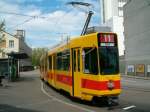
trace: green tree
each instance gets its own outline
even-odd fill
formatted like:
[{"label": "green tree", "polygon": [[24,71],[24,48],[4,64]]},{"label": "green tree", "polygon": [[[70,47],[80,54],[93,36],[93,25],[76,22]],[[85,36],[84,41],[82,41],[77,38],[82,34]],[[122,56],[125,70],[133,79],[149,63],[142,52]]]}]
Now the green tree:
[{"label": "green tree", "polygon": [[40,59],[42,55],[48,51],[48,48],[36,48],[32,49],[32,65],[35,66],[39,66],[40,64]]}]

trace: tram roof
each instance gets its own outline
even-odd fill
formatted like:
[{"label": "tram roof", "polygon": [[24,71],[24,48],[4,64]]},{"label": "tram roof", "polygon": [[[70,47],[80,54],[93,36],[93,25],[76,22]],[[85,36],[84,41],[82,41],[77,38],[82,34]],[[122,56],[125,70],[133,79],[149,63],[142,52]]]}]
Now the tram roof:
[{"label": "tram roof", "polygon": [[75,41],[79,40],[80,39],[81,40],[87,37],[89,37],[94,36],[98,34],[98,32],[94,33],[93,33],[81,36],[75,37],[69,40],[68,42],[66,41],[57,45],[54,46],[57,46],[49,50],[48,55],[49,53],[49,55],[54,53],[57,52],[61,51],[63,49],[71,48],[69,47],[71,44],[72,43]]},{"label": "tram roof", "polygon": [[91,39],[96,41],[95,44],[97,42],[97,38],[92,38],[95,37],[96,37],[98,33],[111,33],[116,34],[112,32],[97,32],[95,33],[88,34],[86,35],[80,36],[73,38],[67,42],[68,41],[59,44],[55,47],[50,50],[49,49],[48,55],[50,55],[54,53],[59,52],[65,49],[69,49],[71,46],[71,48],[74,47],[83,46],[84,43],[81,43],[86,41],[87,42],[88,40],[88,44],[93,44],[92,45],[94,46],[94,43],[93,45],[94,41],[93,43],[91,42],[89,43],[89,39],[90,41]]}]

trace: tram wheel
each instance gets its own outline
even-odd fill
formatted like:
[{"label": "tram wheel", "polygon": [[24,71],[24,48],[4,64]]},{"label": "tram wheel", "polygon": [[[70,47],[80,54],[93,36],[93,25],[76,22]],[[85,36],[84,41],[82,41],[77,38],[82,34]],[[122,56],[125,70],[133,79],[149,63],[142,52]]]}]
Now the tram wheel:
[{"label": "tram wheel", "polygon": [[118,106],[119,104],[119,98],[116,96],[112,96],[114,97],[108,97],[108,106]]}]

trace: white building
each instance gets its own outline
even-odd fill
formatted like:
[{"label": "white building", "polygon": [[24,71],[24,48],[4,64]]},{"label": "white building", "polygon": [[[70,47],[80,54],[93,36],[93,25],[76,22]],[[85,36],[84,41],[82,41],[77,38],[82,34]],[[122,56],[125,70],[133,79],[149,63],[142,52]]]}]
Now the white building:
[{"label": "white building", "polygon": [[123,7],[126,3],[129,0],[101,0],[101,5],[102,9],[101,7],[102,21],[104,26],[106,26],[111,27],[111,31],[117,33],[118,37],[119,47],[119,55],[124,55],[124,49],[125,51],[124,42],[124,36],[123,32],[124,34],[123,19]]},{"label": "white building", "polygon": [[19,39],[8,33],[4,31],[1,33],[1,38],[0,47],[2,51],[0,54],[0,58],[8,58],[7,53],[9,53],[13,51],[14,52],[19,52]]},{"label": "white building", "polygon": [[22,59],[18,61],[19,66],[31,66],[31,58],[30,58],[32,54],[32,50],[25,42],[25,31],[23,30],[17,30],[16,35],[13,35],[7,32],[3,31],[0,34],[1,39],[0,44],[0,48],[1,50],[0,55],[0,59],[4,59],[6,60],[8,59],[8,55],[6,55],[12,52],[17,53],[23,53],[27,55],[29,57],[26,59]]}]

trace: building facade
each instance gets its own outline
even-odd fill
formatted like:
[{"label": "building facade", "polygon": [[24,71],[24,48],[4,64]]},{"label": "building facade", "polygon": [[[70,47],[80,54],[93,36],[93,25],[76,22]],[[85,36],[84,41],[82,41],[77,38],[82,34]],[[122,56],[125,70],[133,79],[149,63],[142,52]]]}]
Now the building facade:
[{"label": "building facade", "polygon": [[130,0],[124,7],[124,25],[125,43],[126,48],[125,52],[126,68],[126,73],[130,75],[146,76],[150,76],[150,0]]},{"label": "building facade", "polygon": [[102,21],[104,26],[106,26],[111,27],[111,31],[117,33],[118,37],[119,49],[119,55],[124,55],[124,49],[125,51],[124,42],[124,36],[123,31],[124,33],[123,20],[123,7],[127,2],[129,0],[101,0],[101,5],[102,9],[101,7]]},{"label": "building facade", "polygon": [[3,69],[5,71],[9,69],[7,67],[9,66],[5,66],[5,69],[3,65],[9,65],[7,64],[8,62],[8,54],[13,53],[19,53],[17,54],[21,53],[26,54],[28,58],[24,59],[20,59],[16,60],[18,61],[17,67],[18,65],[18,70],[19,72],[19,68],[25,66],[31,66],[31,58],[30,58],[32,54],[32,50],[25,42],[25,31],[23,30],[17,30],[16,34],[14,35],[11,34],[7,32],[3,31],[0,34],[1,39],[0,42],[0,61],[2,65],[0,65],[0,70]]},{"label": "building facade", "polygon": [[8,33],[4,31],[1,33],[1,37],[0,48],[1,49],[0,58],[8,58],[7,52],[8,53],[9,53],[13,51],[14,52],[19,52],[19,39]]}]

